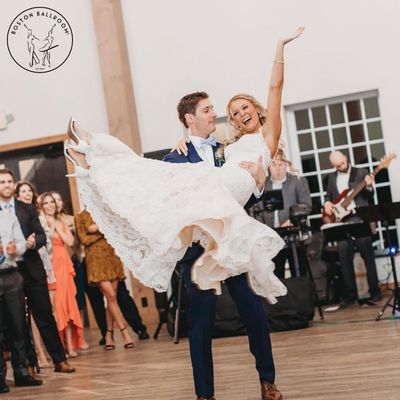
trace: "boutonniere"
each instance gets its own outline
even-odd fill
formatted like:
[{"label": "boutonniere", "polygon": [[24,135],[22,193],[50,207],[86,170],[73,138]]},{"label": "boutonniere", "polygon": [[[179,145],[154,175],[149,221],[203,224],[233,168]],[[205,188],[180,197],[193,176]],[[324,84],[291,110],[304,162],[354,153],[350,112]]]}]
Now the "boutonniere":
[{"label": "boutonniere", "polygon": [[215,153],[215,159],[217,163],[218,167],[222,166],[225,162],[224,154],[223,149],[221,146]]}]

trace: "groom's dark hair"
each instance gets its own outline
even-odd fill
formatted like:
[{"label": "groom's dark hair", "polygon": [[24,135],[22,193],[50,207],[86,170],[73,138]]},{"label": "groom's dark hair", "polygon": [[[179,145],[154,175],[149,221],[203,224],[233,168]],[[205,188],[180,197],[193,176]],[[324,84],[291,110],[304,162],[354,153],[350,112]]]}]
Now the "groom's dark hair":
[{"label": "groom's dark hair", "polygon": [[12,171],[10,169],[6,168],[1,168],[0,170],[0,174],[7,174],[11,175],[11,176],[14,180],[14,175]]},{"label": "groom's dark hair", "polygon": [[209,95],[205,92],[201,92],[197,92],[191,93],[184,96],[179,102],[177,107],[179,119],[187,129],[188,127],[185,117],[187,113],[195,115],[197,106],[199,102],[203,99],[208,99]]}]

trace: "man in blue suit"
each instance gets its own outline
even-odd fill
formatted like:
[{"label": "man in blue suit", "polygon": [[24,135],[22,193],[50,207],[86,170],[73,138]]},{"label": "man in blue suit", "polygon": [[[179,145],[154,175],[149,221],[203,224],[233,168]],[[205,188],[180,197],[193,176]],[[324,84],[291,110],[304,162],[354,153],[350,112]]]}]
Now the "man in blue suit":
[{"label": "man in blue suit", "polygon": [[[214,385],[212,351],[212,334],[215,317],[217,298],[213,290],[201,290],[191,281],[191,269],[194,263],[200,256],[204,250],[199,244],[193,244],[186,253],[180,264],[188,301],[188,333],[194,381],[197,400],[214,400]],[[256,368],[259,375],[263,400],[279,400],[283,397],[274,385],[275,371],[267,319],[263,307],[261,298],[253,293],[248,284],[246,274],[228,278],[225,282],[230,294],[236,305],[241,316],[247,327],[250,349],[256,361]],[[174,163],[195,163],[204,161],[219,167],[224,162],[216,156],[216,151],[219,147],[213,134],[216,128],[216,114],[207,94],[203,92],[196,92],[187,95],[182,98],[177,107],[179,118],[185,127],[189,129],[189,140],[187,154],[183,154],[175,150],[167,155],[163,160]],[[244,208],[250,207],[256,203],[261,196],[265,182],[265,173],[261,162],[253,163],[246,162],[247,165],[251,164],[251,172],[257,184],[257,190]]]}]

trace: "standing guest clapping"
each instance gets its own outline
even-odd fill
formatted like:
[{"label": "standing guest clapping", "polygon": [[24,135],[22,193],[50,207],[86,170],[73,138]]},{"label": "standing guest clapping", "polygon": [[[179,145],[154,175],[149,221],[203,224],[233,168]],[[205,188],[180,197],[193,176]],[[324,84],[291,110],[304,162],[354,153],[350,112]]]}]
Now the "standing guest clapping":
[{"label": "standing guest clapping", "polygon": [[[58,214],[60,219],[67,225],[70,232],[72,233],[74,240],[72,245],[67,247],[68,252],[73,264],[76,274],[74,279],[77,291],[76,298],[82,321],[84,320],[84,316],[83,312],[85,305],[85,287],[83,267],[82,262],[82,246],[77,237],[74,216],[66,212],[65,207],[65,203],[60,193],[56,191],[50,191],[51,194],[55,200]],[[90,347],[83,335],[83,342],[79,349],[86,350]]]},{"label": "standing guest clapping", "polygon": [[[47,282],[51,282],[49,285],[49,290],[53,288],[55,284],[54,274],[52,268],[51,253],[52,251],[51,238],[49,230],[44,218],[39,215],[39,219],[46,235],[46,244],[38,249],[39,254],[42,260],[47,276]],[[16,199],[26,204],[36,205],[38,199],[38,195],[36,190],[32,183],[28,181],[20,181],[16,183],[14,195]],[[43,346],[41,336],[34,319],[32,315],[30,315],[31,328],[34,345],[37,354],[38,362],[40,368],[45,368],[49,366]],[[34,366],[36,363],[35,355],[30,341],[29,331],[26,340],[28,360],[29,359],[29,366]],[[49,291],[50,299],[52,303],[52,292]]]},{"label": "standing guest clapping", "polygon": [[12,171],[5,169],[0,169],[0,207],[9,209],[11,213],[15,214],[21,226],[26,242],[27,251],[24,253],[23,260],[18,261],[19,271],[23,277],[24,281],[24,292],[28,303],[47,350],[53,360],[55,372],[70,373],[76,370],[66,360],[65,352],[59,336],[55,320],[52,311],[46,280],[46,275],[43,263],[37,250],[46,243],[46,236],[40,223],[34,206],[19,201],[14,198],[14,180]]},{"label": "standing guest clapping", "polygon": [[77,356],[76,349],[83,345],[83,326],[76,300],[76,287],[74,281],[75,272],[66,247],[72,246],[74,239],[67,225],[59,216],[54,198],[50,192],[42,193],[41,210],[45,217],[51,233],[53,249],[52,260],[57,286],[54,295],[53,309],[56,316],[58,330],[62,341],[65,345],[68,354],[71,358]]}]

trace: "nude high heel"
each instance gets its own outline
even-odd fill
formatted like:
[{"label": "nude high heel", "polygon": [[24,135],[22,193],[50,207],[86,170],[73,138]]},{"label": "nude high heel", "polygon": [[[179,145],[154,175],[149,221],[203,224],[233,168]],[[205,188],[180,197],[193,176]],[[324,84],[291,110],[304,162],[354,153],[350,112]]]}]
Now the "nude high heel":
[{"label": "nude high heel", "polygon": [[[67,159],[75,166],[75,173],[66,175],[68,177],[76,177],[78,172],[80,176],[88,175],[86,174],[88,173],[80,170],[87,170],[88,167],[86,159],[82,160],[81,158],[84,157],[90,145],[84,141],[79,135],[75,128],[76,121],[71,117],[68,123],[67,131],[68,139],[64,143],[64,154]],[[75,158],[70,152],[80,153],[79,155],[75,153]],[[91,136],[87,132],[83,132],[88,136]]]},{"label": "nude high heel", "polygon": [[85,137],[81,138],[78,131],[76,131],[75,126],[78,123],[71,117],[68,123],[67,132],[69,139],[67,142],[69,148],[71,148],[76,151],[82,153],[86,152],[89,145],[90,133],[82,129],[81,135]]},{"label": "nude high heel", "polygon": [[[73,164],[75,168],[75,172],[71,174],[66,174],[66,177],[84,177],[89,175],[89,171],[88,168],[82,167],[74,157],[70,154],[70,150],[75,150],[76,152],[76,147],[75,145],[71,145],[71,141],[67,139],[64,143],[64,156]],[[82,153],[78,155],[81,157],[84,157],[84,153]],[[86,161],[85,159],[85,163],[87,163]]]},{"label": "nude high heel", "polygon": [[64,155],[75,167],[79,166],[79,165],[75,159],[71,156],[68,150],[71,148],[70,144],[68,140],[64,141]]},{"label": "nude high heel", "polygon": [[75,131],[74,126],[74,124],[75,120],[71,116],[70,119],[68,123],[67,132],[68,137],[77,145],[79,144],[79,138]]}]

